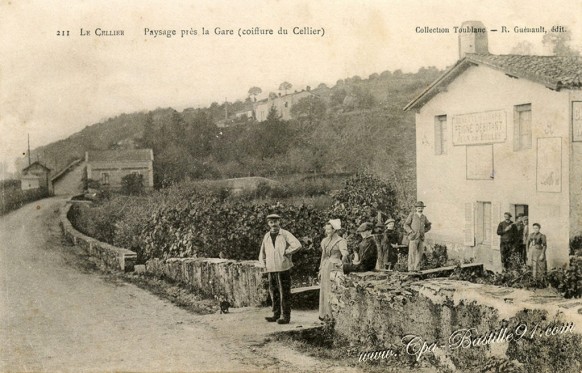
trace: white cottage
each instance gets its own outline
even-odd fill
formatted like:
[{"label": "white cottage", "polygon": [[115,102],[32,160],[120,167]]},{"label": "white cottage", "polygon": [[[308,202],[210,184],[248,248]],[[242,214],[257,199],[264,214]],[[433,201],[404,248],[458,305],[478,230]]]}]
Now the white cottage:
[{"label": "white cottage", "polygon": [[417,188],[418,200],[423,200],[428,207],[426,212],[433,224],[428,240],[448,244],[450,257],[474,258],[490,269],[499,270],[501,266],[497,227],[506,210],[514,215],[524,213],[529,216],[529,224],[540,223],[548,241],[548,267],[565,265],[569,258],[569,239],[582,231],[582,59],[574,57],[506,55],[488,54],[486,33],[474,33],[460,37],[461,59],[404,108],[416,111]]}]

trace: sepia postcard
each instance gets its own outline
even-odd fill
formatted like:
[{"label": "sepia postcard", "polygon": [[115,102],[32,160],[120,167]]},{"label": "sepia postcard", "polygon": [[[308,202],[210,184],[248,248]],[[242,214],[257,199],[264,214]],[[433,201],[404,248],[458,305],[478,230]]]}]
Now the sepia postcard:
[{"label": "sepia postcard", "polygon": [[580,1],[472,0],[249,1],[203,0],[102,1],[0,0],[0,372],[213,372],[217,371],[488,372],[582,372],[582,30]]}]

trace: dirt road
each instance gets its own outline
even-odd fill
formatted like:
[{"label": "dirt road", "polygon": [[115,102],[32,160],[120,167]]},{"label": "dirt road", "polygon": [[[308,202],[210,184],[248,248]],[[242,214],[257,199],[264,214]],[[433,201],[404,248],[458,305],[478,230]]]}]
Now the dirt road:
[{"label": "dirt road", "polygon": [[[113,282],[95,272],[83,270],[78,264],[79,256],[78,248],[63,244],[58,224],[57,208],[63,204],[62,200],[52,198],[33,203],[0,218],[0,371],[193,371],[322,370],[334,370],[330,366],[299,355],[295,352],[282,350],[274,345],[256,347],[233,337],[204,321],[204,316],[194,315],[131,284]],[[272,356],[267,352],[275,350],[278,356]]]}]

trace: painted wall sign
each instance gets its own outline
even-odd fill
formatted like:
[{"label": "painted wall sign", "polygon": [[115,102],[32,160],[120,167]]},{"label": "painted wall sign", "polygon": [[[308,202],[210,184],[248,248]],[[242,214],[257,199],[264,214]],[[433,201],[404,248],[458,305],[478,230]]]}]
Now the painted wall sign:
[{"label": "painted wall sign", "polygon": [[549,137],[547,138],[538,138],[537,143],[537,192],[561,192],[562,184],[562,137]]},{"label": "painted wall sign", "polygon": [[502,110],[491,111],[458,115],[452,116],[453,138],[453,145],[472,145],[498,143],[506,142],[507,136],[507,117],[506,112]]},{"label": "painted wall sign", "polygon": [[582,141],[582,101],[572,101],[572,121],[573,137],[573,141]]}]

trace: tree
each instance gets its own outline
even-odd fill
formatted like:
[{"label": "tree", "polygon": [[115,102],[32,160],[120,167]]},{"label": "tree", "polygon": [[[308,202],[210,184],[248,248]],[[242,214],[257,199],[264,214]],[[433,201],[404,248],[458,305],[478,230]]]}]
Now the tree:
[{"label": "tree", "polygon": [[262,89],[260,87],[254,86],[248,90],[248,95],[254,97],[254,101],[256,101],[256,96],[257,96],[262,93]]},{"label": "tree", "polygon": [[337,89],[333,91],[330,98],[332,105],[336,106],[338,105],[342,105],[344,100],[347,95],[347,93],[345,89],[341,88],[342,89]]},{"label": "tree", "polygon": [[272,92],[269,92],[268,97],[271,100],[273,100],[277,98],[278,97],[276,93]]},{"label": "tree", "polygon": [[143,193],[145,189],[144,188],[144,184],[143,175],[137,174],[132,173],[127,175],[122,178],[121,182],[122,186],[121,187],[121,192],[126,195],[138,195]]},{"label": "tree", "polygon": [[318,89],[326,89],[329,87],[324,83],[320,83],[317,88]]},{"label": "tree", "polygon": [[290,111],[291,115],[296,119],[298,119],[301,123],[310,127],[312,126],[314,122],[319,121],[324,118],[327,109],[325,104],[319,97],[315,96],[309,96],[301,99],[294,105],[292,107]]},{"label": "tree", "polygon": [[580,56],[580,51],[572,48],[570,45],[571,39],[571,33],[569,29],[565,32],[551,32],[543,36],[542,43],[550,47],[552,52],[556,56]]},{"label": "tree", "polygon": [[285,91],[285,95],[286,94],[288,93],[286,92],[292,88],[292,84],[286,81],[279,85],[279,90],[281,91]]}]

